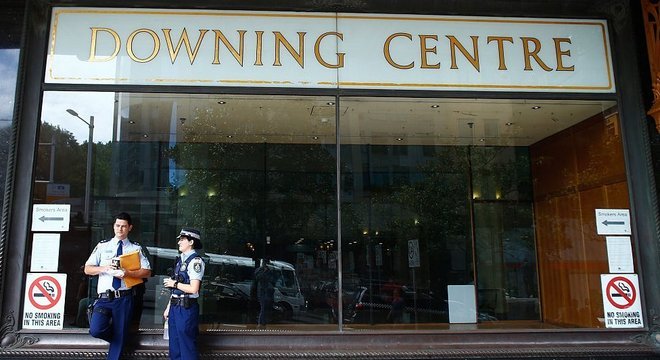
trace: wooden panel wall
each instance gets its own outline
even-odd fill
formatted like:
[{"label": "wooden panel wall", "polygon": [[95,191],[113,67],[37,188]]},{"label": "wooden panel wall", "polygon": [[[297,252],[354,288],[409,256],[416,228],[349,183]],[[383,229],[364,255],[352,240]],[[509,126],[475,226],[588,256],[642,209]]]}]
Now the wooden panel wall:
[{"label": "wooden panel wall", "polygon": [[534,193],[534,208],[536,220],[536,233],[542,313],[544,322],[573,327],[605,327],[598,319],[603,317],[603,310],[600,279],[600,274],[608,272],[605,236],[596,235],[595,208],[629,208],[627,185],[617,113],[608,116],[598,115],[543,140],[530,147]]}]

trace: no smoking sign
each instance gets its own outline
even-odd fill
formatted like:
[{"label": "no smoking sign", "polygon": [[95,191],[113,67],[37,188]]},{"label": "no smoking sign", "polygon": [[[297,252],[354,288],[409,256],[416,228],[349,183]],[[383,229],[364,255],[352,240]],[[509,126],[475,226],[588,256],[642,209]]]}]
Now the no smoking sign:
[{"label": "no smoking sign", "polygon": [[604,316],[604,321],[607,328],[638,328],[643,327],[643,319],[641,307],[641,303],[639,300],[639,292],[638,279],[636,274],[623,274],[619,275],[613,274],[601,274],[601,283],[603,294]]},{"label": "no smoking sign", "polygon": [[61,298],[62,290],[61,286],[58,280],[49,275],[43,275],[31,282],[27,295],[29,300],[34,307],[40,310],[47,310],[56,306]]},{"label": "no smoking sign", "polygon": [[24,305],[23,328],[32,329],[63,329],[65,289],[66,289],[66,274],[27,273]]},{"label": "no smoking sign", "polygon": [[632,306],[635,302],[637,295],[636,286],[632,282],[632,281],[624,277],[615,277],[608,282],[606,288],[606,292],[609,303],[613,306],[619,309],[626,309]]}]

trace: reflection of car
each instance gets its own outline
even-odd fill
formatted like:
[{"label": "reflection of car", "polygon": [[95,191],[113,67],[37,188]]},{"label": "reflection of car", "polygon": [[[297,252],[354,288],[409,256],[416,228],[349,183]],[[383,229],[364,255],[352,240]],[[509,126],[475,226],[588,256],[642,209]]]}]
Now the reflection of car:
[{"label": "reflection of car", "polygon": [[[254,276],[254,259],[243,257],[206,253],[210,260],[207,266],[207,272],[209,276],[213,276],[213,280],[208,284],[221,288],[212,291],[216,294],[230,290],[231,292],[240,293],[250,296],[250,290]],[[285,319],[290,319],[306,309],[305,300],[300,289],[294,266],[282,261],[274,261],[268,265],[275,275],[274,298],[274,302],[277,307],[282,309],[283,315]]]},{"label": "reflection of car", "polygon": [[331,306],[331,301],[328,301],[332,298],[336,298],[338,289],[337,291],[336,281],[319,281],[314,284],[306,295],[309,309],[323,308],[327,308]]},{"label": "reflection of car", "polygon": [[[255,262],[252,258],[220,254],[204,253],[202,257],[206,265],[200,296],[200,302],[201,316],[206,318],[210,321],[223,321],[241,323],[254,323],[258,312],[258,302],[250,300],[250,289],[254,276]],[[269,267],[274,271],[275,277],[274,307],[272,314],[274,320],[288,320],[305,310],[305,300],[301,292],[295,269],[291,264],[280,261],[271,261]],[[155,280],[147,282],[147,292],[146,299],[153,299],[157,302],[153,305],[156,319],[160,319],[158,312],[162,313],[168,299],[167,288],[163,293],[162,278],[171,275],[175,260],[179,255],[178,250],[156,247],[146,247],[154,261]]]},{"label": "reflection of car", "polygon": [[[395,300],[392,295],[392,292],[372,290],[366,287],[359,287],[355,293],[351,303],[344,310],[344,321],[348,323],[361,324],[368,324],[391,323],[395,321],[392,316],[391,311]],[[401,298],[395,301],[403,301],[402,308],[402,314],[396,321],[403,323],[444,323],[448,322],[448,313],[446,305],[444,301],[436,299],[429,294],[420,291],[414,292],[404,286],[400,289]]]},{"label": "reflection of car", "polygon": [[[250,323],[254,322],[259,311],[259,302],[251,298],[249,292],[249,286],[246,293],[245,287],[233,283],[221,281],[212,281],[209,283],[210,295],[216,300],[213,311],[207,311],[209,320],[231,323]],[[270,321],[275,322],[286,320],[290,315],[286,308],[279,304],[274,302]]]}]

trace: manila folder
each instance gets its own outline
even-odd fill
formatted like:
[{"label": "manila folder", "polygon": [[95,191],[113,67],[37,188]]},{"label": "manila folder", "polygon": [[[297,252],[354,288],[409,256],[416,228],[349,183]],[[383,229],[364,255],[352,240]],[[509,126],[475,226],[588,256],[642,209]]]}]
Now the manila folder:
[{"label": "manila folder", "polygon": [[[130,270],[137,270],[141,268],[141,264],[139,250],[138,250],[119,256],[120,260],[120,267]],[[122,278],[128,287],[132,287],[143,282],[142,278],[127,277]]]}]

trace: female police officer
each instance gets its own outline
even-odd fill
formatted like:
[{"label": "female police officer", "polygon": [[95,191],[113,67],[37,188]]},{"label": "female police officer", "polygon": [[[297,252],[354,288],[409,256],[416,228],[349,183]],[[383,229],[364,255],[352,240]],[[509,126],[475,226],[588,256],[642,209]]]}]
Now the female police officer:
[{"label": "female police officer", "polygon": [[164,279],[164,286],[172,289],[171,299],[164,312],[164,317],[168,322],[170,359],[198,359],[197,341],[199,317],[199,306],[197,302],[205,267],[201,258],[195,250],[202,248],[201,237],[199,230],[189,228],[183,228],[178,237],[178,248],[181,254],[176,263],[173,277]]}]

